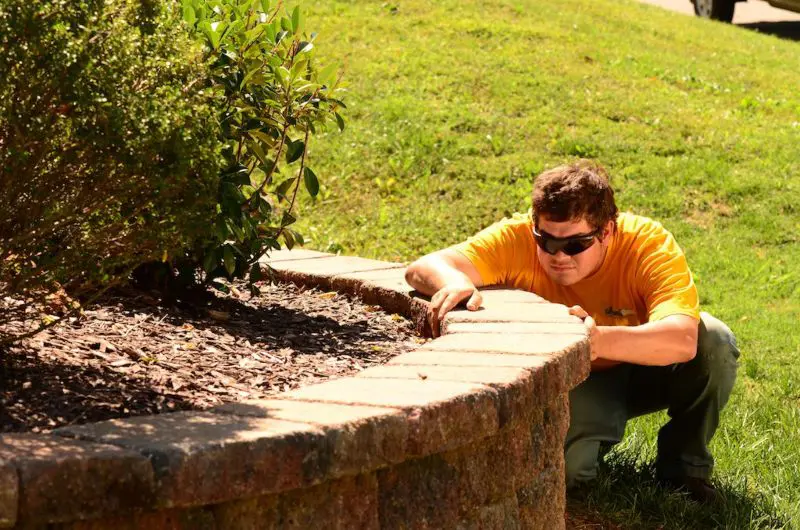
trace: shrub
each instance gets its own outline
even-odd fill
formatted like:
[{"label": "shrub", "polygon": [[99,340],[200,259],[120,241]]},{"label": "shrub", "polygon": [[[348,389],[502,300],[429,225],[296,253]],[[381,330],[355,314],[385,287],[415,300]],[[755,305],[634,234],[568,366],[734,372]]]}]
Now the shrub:
[{"label": "shrub", "polygon": [[[179,22],[180,10],[150,0],[106,2],[102,0],[4,0],[0,5],[0,149],[0,325],[26,312],[63,287],[78,297],[126,276],[135,265],[150,260],[166,260],[208,237],[209,221],[216,215],[217,178],[222,159],[209,95],[196,89],[209,75],[199,56],[200,50]],[[5,334],[18,335],[21,330],[5,328]]]},{"label": "shrub", "polygon": [[273,4],[268,0],[182,0],[183,17],[204,44],[209,66],[209,88],[215,97],[220,138],[225,164],[219,176],[216,214],[213,220],[214,232],[187,253],[184,268],[192,276],[195,266],[201,266],[208,281],[220,289],[227,290],[224,284],[212,280],[221,277],[242,277],[249,272],[251,281],[261,279],[261,270],[256,261],[267,251],[303,242],[302,236],[291,227],[295,220],[293,211],[301,184],[312,197],[317,195],[320,186],[317,176],[308,164],[307,152],[310,139],[317,130],[330,125],[345,128],[339,110],[345,106],[337,97],[341,90],[335,65],[320,69],[315,58],[314,33],[306,34],[300,9],[285,10],[281,2]]}]

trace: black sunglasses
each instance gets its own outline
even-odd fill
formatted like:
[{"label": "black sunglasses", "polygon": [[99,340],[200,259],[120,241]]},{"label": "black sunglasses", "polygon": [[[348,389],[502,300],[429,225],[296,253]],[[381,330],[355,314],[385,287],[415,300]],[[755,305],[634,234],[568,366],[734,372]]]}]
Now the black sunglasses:
[{"label": "black sunglasses", "polygon": [[539,247],[547,253],[553,255],[562,250],[567,256],[573,256],[582,253],[593,245],[596,237],[602,232],[602,227],[589,234],[560,238],[555,237],[543,231],[540,234],[534,226],[533,231],[534,237]]}]

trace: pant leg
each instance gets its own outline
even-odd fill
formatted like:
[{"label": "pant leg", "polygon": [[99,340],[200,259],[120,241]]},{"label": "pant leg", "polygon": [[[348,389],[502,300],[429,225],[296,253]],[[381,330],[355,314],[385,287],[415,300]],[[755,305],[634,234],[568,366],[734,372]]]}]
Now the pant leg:
[{"label": "pant leg", "polygon": [[706,313],[702,313],[699,328],[697,354],[691,361],[666,367],[650,367],[636,366],[632,371],[628,399],[628,410],[631,417],[666,408],[670,419],[659,431],[656,470],[659,477],[666,478],[678,478],[682,476],[709,478],[713,468],[714,459],[707,447],[718,426],[720,413],[728,401],[735,381],[739,352],[734,335],[725,324]]},{"label": "pant leg", "polygon": [[624,433],[627,414],[625,390],[630,371],[631,365],[621,365],[602,371],[592,372],[587,380],[580,384],[570,392],[570,424],[565,444],[566,480],[568,489],[578,483],[593,480],[596,476],[601,444],[614,444],[620,441]]}]

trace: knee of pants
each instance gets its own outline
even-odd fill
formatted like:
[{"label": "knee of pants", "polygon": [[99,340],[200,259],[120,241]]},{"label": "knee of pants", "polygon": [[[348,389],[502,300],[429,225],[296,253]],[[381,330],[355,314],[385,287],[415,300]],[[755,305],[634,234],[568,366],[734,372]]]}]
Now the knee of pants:
[{"label": "knee of pants", "polygon": [[707,313],[702,312],[698,335],[698,345],[696,359],[709,374],[710,383],[716,385],[721,389],[726,401],[735,380],[737,368],[737,360],[740,354],[735,336],[727,325]]}]

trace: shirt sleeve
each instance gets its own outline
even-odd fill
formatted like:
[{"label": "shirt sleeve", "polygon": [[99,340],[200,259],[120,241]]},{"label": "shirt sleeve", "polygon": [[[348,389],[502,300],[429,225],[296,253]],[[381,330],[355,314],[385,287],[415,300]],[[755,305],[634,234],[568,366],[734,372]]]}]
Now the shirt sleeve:
[{"label": "shirt sleeve", "polygon": [[699,300],[697,290],[685,256],[672,235],[658,223],[654,223],[652,228],[640,248],[636,278],[637,286],[645,302],[648,315],[648,321],[653,322],[671,315],[686,315],[699,320]]},{"label": "shirt sleeve", "polygon": [[524,230],[525,223],[505,219],[490,226],[470,238],[466,241],[451,247],[466,257],[477,269],[485,286],[505,284],[512,277],[519,266],[518,262],[521,258],[522,241],[520,241],[520,229]]}]

